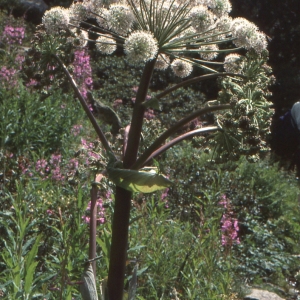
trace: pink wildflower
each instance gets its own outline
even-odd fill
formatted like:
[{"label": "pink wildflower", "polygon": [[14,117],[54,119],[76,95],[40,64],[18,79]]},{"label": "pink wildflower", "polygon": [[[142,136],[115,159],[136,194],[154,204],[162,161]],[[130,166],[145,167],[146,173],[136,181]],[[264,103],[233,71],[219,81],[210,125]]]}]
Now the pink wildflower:
[{"label": "pink wildflower", "polygon": [[73,63],[74,69],[74,77],[80,87],[80,90],[84,98],[87,98],[87,89],[93,88],[92,87],[92,70],[90,64],[90,57],[87,53],[86,50],[76,50],[74,53],[74,59]]},{"label": "pink wildflower", "polygon": [[221,205],[225,208],[225,211],[222,216],[221,221],[221,231],[222,233],[221,242],[223,246],[227,246],[231,247],[234,243],[239,244],[240,244],[240,240],[238,236],[239,228],[237,219],[232,217],[233,213],[230,204],[230,200],[225,196],[227,195],[222,195],[221,197],[221,201],[218,203]]},{"label": "pink wildflower", "polygon": [[23,27],[13,27],[8,25],[4,27],[4,30],[2,36],[3,40],[8,44],[22,44],[22,42],[25,36],[25,28]]},{"label": "pink wildflower", "polygon": [[[100,198],[98,198],[96,203],[97,211],[97,223],[99,224],[103,224],[105,221],[105,210],[103,206],[103,200]],[[90,222],[90,217],[85,215],[82,217],[83,222],[89,224]],[[87,204],[86,212],[89,212],[91,209],[91,201]]]}]

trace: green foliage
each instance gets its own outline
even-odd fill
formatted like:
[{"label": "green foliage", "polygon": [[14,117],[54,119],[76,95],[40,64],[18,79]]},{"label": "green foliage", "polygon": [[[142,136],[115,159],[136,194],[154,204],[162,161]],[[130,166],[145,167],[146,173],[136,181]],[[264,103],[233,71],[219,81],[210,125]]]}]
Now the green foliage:
[{"label": "green foliage", "polygon": [[238,270],[251,280],[259,278],[272,278],[273,282],[282,284],[281,277],[292,276],[295,263],[295,258],[294,254],[298,253],[298,241],[300,237],[299,214],[299,204],[297,200],[299,191],[296,180],[283,173],[278,173],[278,166],[271,166],[266,162],[262,161],[257,164],[253,165],[242,162],[235,171],[235,176],[229,175],[227,178],[226,188],[228,196],[235,205],[238,218],[240,222],[240,235],[243,241],[240,246],[237,253],[238,259],[242,262]]},{"label": "green foliage", "polygon": [[87,235],[88,227],[83,225],[82,217],[86,208],[86,204],[83,199],[88,193],[82,190],[68,190],[52,186],[46,181],[27,183],[26,190],[21,182],[17,185],[18,188],[15,195],[10,195],[4,200],[14,207],[2,212],[0,218],[1,230],[3,241],[0,245],[2,258],[0,282],[4,295],[11,295],[12,297],[3,299],[16,299],[23,295],[28,300],[42,295],[45,299],[70,299],[74,296],[79,294],[79,285],[72,283],[79,279],[84,267],[84,263],[87,258]]},{"label": "green foliage", "polygon": [[[224,295],[230,295],[230,288],[233,283],[230,268],[228,261],[223,260],[222,247],[220,243],[219,221],[221,210],[216,210],[213,202],[208,201],[202,225],[181,221],[177,218],[171,217],[163,201],[154,200],[153,196],[146,202],[135,202],[133,221],[130,228],[130,248],[128,252],[129,259],[136,260],[142,273],[138,275],[139,286],[137,290],[137,299],[169,299],[175,289],[180,299],[219,299]],[[135,214],[142,217],[135,219]],[[200,209],[200,203],[198,199],[198,209]]]},{"label": "green foliage", "polygon": [[243,159],[225,164],[216,165],[211,159],[211,155],[202,154],[194,149],[191,143],[187,143],[184,148],[176,146],[168,154],[167,159],[177,163],[167,165],[175,184],[170,188],[167,198],[172,214],[179,216],[184,220],[195,222],[201,221],[201,217],[197,213],[197,196],[203,201],[202,209],[207,210],[207,199],[213,198],[216,208],[218,205],[219,197],[223,192],[230,199],[234,209],[233,213],[239,221],[241,244],[233,250],[233,256],[236,260],[236,272],[245,277],[248,281],[258,283],[262,280],[278,284],[285,288],[287,283],[282,278],[292,277],[296,271],[298,247],[298,242],[300,237],[299,214],[299,205],[298,201],[299,189],[297,181],[291,176],[284,172],[280,172],[277,165],[273,165],[267,160],[262,160],[256,163],[250,163]]},{"label": "green foliage", "polygon": [[74,99],[66,94],[62,94],[60,90],[55,92],[44,99],[37,94],[33,94],[20,84],[16,89],[8,90],[5,88],[0,88],[0,118],[1,122],[0,129],[0,139],[1,147],[10,152],[18,154],[24,154],[32,151],[41,153],[47,156],[48,155],[62,149],[63,143],[70,139],[70,132],[72,127],[78,119],[78,113],[81,114],[81,110],[77,103],[72,103]]},{"label": "green foliage", "polygon": [[54,276],[36,271],[39,262],[36,258],[42,235],[38,235],[37,229],[39,220],[32,218],[28,213],[29,208],[23,197],[24,191],[21,185],[18,185],[18,197],[15,199],[10,195],[12,202],[12,207],[11,211],[3,211],[0,216],[1,230],[6,232],[2,234],[3,239],[1,245],[1,269],[4,270],[1,274],[0,279],[0,289],[6,294],[10,296],[6,299],[16,299],[22,297],[22,299],[31,299],[37,296],[37,292],[45,281]]}]

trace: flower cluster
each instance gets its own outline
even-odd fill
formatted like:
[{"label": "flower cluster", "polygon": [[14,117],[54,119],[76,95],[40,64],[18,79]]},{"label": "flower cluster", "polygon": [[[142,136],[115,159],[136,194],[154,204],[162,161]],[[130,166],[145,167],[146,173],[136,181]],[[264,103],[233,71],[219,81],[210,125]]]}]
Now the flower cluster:
[{"label": "flower cluster", "polygon": [[124,51],[127,55],[128,60],[133,63],[137,63],[146,62],[155,58],[158,52],[158,46],[157,41],[154,37],[152,33],[144,31],[135,31],[125,40]]},{"label": "flower cluster", "polygon": [[161,195],[161,199],[165,204],[165,208],[169,208],[168,199],[167,200],[169,189],[170,188],[166,188]]},{"label": "flower cluster", "polygon": [[248,50],[252,48],[253,50],[254,48],[256,52],[261,53],[265,48],[266,50],[267,42],[266,37],[263,33],[258,30],[257,26],[247,20],[243,18],[237,18],[232,21],[231,25],[231,29],[233,37],[235,38],[234,43],[237,47],[243,47]]},{"label": "flower cluster", "polygon": [[91,89],[93,81],[91,76],[92,72],[90,64],[90,56],[88,55],[86,50],[76,50],[74,54],[74,59],[73,63],[74,71],[74,77],[79,85],[80,86],[80,90],[83,96],[86,98],[88,89]]},{"label": "flower cluster", "polygon": [[71,133],[75,136],[79,135],[83,127],[80,123],[79,125],[74,125],[71,130]]},{"label": "flower cluster", "polygon": [[69,11],[66,9],[62,7],[54,7],[51,9],[46,11],[42,19],[42,22],[45,27],[47,33],[52,34],[50,33],[55,33],[59,32],[60,29],[65,29],[68,27],[70,18],[69,15]]},{"label": "flower cluster", "polygon": [[91,142],[88,143],[85,139],[82,138],[81,141],[81,146],[83,151],[84,149],[85,153],[85,165],[89,165],[94,161],[96,161],[100,159],[100,155],[94,151],[96,147],[95,148],[95,144]]},{"label": "flower cluster", "polygon": [[22,44],[22,42],[25,36],[25,28],[23,27],[19,27],[5,26],[3,31],[2,38],[5,43],[10,44]]},{"label": "flower cluster", "polygon": [[104,54],[111,54],[117,49],[115,40],[113,38],[111,35],[107,35],[105,36],[99,36],[96,41],[96,47],[98,51]]},{"label": "flower cluster", "polygon": [[238,220],[232,216],[233,214],[230,204],[230,200],[225,196],[227,195],[222,195],[219,204],[223,206],[225,210],[225,211],[222,216],[221,221],[221,229],[222,235],[221,242],[223,246],[227,246],[231,247],[234,243],[239,244],[240,244],[240,241],[238,235],[239,228],[238,224]]},{"label": "flower cluster", "polygon": [[[218,45],[231,39],[236,47],[243,47],[248,50],[253,49],[258,53],[262,53],[267,48],[267,42],[265,34],[259,31],[254,24],[242,18],[233,19],[228,15],[232,8],[229,0],[191,0],[187,1],[179,0],[175,1],[165,0],[150,1],[144,0],[137,1],[129,0],[127,5],[122,1],[115,1],[106,8],[95,0],[87,0],[70,6],[69,10],[58,7],[53,8],[46,12],[43,18],[43,23],[48,33],[55,29],[65,28],[68,24],[72,28],[80,26],[81,22],[93,18],[97,21],[101,33],[96,41],[96,49],[105,54],[111,54],[116,51],[117,45],[122,46],[129,62],[136,66],[157,58],[155,68],[164,70],[170,65],[175,75],[183,78],[191,74],[193,65],[200,65],[209,70],[205,63],[213,64],[213,62],[204,62],[216,59],[220,51]],[[194,53],[193,58],[187,54]],[[186,9],[182,7],[188,2]],[[86,43],[79,43],[80,47]],[[79,39],[85,40],[83,36]],[[96,32],[93,26],[92,31]],[[228,51],[232,51],[231,47]]]},{"label": "flower cluster", "polygon": [[[105,210],[103,206],[103,200],[100,198],[98,198],[96,203],[97,211],[97,223],[99,224],[103,224],[105,221]],[[90,216],[86,215],[84,215],[83,217],[82,215],[83,222],[89,224],[90,222]],[[86,214],[88,214],[90,212],[91,208],[91,202],[90,200],[86,209]]]},{"label": "flower cluster", "polygon": [[79,166],[79,162],[74,158],[70,159],[67,163],[62,166],[62,155],[58,153],[56,154],[52,154],[50,160],[48,161],[44,159],[40,159],[36,162],[35,166],[35,170],[39,176],[41,176],[43,180],[50,178],[51,179],[58,182],[63,182],[67,177],[74,176],[77,171]]},{"label": "flower cluster", "polygon": [[129,6],[122,4],[116,4],[118,3],[110,5],[109,14],[107,21],[108,22],[108,26],[112,31],[124,36],[125,35],[127,35],[128,31],[131,27],[134,20],[134,17],[132,12]]},{"label": "flower cluster", "polygon": [[0,70],[0,81],[3,85],[5,82],[10,84],[10,86],[13,86],[17,84],[15,77],[17,71],[13,68],[7,68],[6,66],[2,66]]},{"label": "flower cluster", "polygon": [[75,43],[73,44],[80,47],[84,47],[87,45],[88,41],[88,33],[85,31],[81,30],[77,28],[74,28],[70,30],[72,36],[68,38],[68,42]]},{"label": "flower cluster", "polygon": [[241,55],[233,53],[226,56],[224,62],[224,68],[226,72],[229,72],[236,73],[240,74],[244,66],[244,62]]},{"label": "flower cluster", "polygon": [[176,59],[172,62],[171,67],[175,75],[182,78],[186,77],[190,75],[193,69],[193,68],[192,64],[186,61],[184,61],[180,59]]}]

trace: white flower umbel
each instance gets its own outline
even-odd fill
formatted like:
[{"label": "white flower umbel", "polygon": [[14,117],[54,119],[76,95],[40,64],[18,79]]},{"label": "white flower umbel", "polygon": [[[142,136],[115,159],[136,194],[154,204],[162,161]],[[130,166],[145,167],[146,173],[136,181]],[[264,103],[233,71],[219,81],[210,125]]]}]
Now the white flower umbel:
[{"label": "white flower umbel", "polygon": [[83,21],[89,18],[89,12],[86,6],[82,3],[74,3],[70,6],[69,11],[70,19],[74,25],[79,25],[80,21]]},{"label": "white flower umbel", "polygon": [[45,27],[47,33],[50,33],[57,32],[61,29],[66,29],[69,23],[70,18],[69,17],[69,10],[62,7],[54,7],[47,11],[46,11],[42,19],[42,23]]},{"label": "white flower umbel", "polygon": [[209,11],[207,7],[203,5],[199,5],[192,8],[189,14],[189,18],[191,19],[191,23],[197,32],[203,32],[209,29],[214,23],[216,17],[213,13]]},{"label": "white flower umbel", "polygon": [[[263,49],[265,49],[267,45],[264,34],[260,34],[256,25],[243,18],[237,18],[232,21],[231,28],[233,38],[237,38],[232,42],[238,47],[243,47],[248,50],[252,48],[255,50],[255,47],[259,47],[259,49],[260,53]],[[259,41],[256,40],[259,39]]]},{"label": "white flower umbel", "polygon": [[258,53],[260,53],[267,48],[267,41],[266,36],[263,32],[257,31],[254,35],[252,39],[252,48]]},{"label": "white flower umbel", "polygon": [[129,6],[122,4],[111,4],[109,10],[109,15],[108,24],[110,29],[120,35],[126,36],[130,30],[133,22],[134,20],[134,16]]},{"label": "white flower umbel", "polygon": [[[218,46],[215,44],[209,44],[211,45],[207,45],[201,46],[199,50],[200,50],[200,55],[203,59],[207,60],[211,60],[215,59],[218,56],[218,52],[215,52],[219,50]],[[202,51],[208,51],[206,52],[201,52]]]},{"label": "white flower umbel", "polygon": [[87,45],[88,39],[88,33],[85,31],[76,28],[72,28],[74,29],[71,29],[72,37],[68,38],[68,42],[71,42],[78,46],[83,47]]},{"label": "white flower umbel", "polygon": [[244,66],[244,62],[241,55],[233,53],[226,56],[224,62],[224,70],[227,72],[232,73],[236,73],[240,74],[241,73]]},{"label": "white flower umbel", "polygon": [[117,48],[116,43],[112,36],[99,36],[96,41],[96,46],[97,50],[104,54],[112,54],[116,49]]},{"label": "white flower umbel", "polygon": [[151,32],[143,31],[135,31],[126,38],[124,46],[124,51],[127,56],[128,61],[134,64],[138,64],[142,62],[146,62],[155,58],[158,52],[158,48],[157,41]]},{"label": "white flower umbel", "polygon": [[224,15],[219,18],[218,19],[216,22],[216,28],[221,32],[229,31],[231,27],[232,22],[232,18],[231,17],[227,15]]},{"label": "white flower umbel", "polygon": [[109,10],[105,8],[100,8],[102,9],[98,9],[97,14],[96,16],[95,14],[96,20],[99,26],[105,29],[107,29],[109,28],[108,21],[110,17],[110,15]]},{"label": "white flower umbel", "polygon": [[170,59],[167,55],[163,54],[159,54],[156,61],[155,65],[155,69],[162,70],[163,70],[167,69],[170,64]]},{"label": "white flower umbel", "polygon": [[214,14],[220,17],[224,15],[226,15],[230,12],[231,12],[232,7],[230,2],[228,1],[230,0],[210,0],[208,3],[208,5]]},{"label": "white flower umbel", "polygon": [[171,67],[175,75],[179,77],[184,78],[190,75],[193,69],[193,65],[190,63],[186,61],[184,61],[180,59],[176,59],[171,63]]}]

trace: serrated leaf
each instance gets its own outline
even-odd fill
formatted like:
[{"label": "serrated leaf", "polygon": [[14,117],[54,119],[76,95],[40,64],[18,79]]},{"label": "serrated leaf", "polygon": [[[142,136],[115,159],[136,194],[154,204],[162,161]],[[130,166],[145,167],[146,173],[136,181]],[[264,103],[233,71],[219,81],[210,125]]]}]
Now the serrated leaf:
[{"label": "serrated leaf", "polygon": [[123,169],[115,168],[107,168],[108,175],[110,180],[114,182],[117,186],[121,187],[129,191],[134,192],[151,193],[155,191],[164,189],[172,185],[171,181],[162,175],[158,174],[153,170],[149,171],[139,171]]}]

